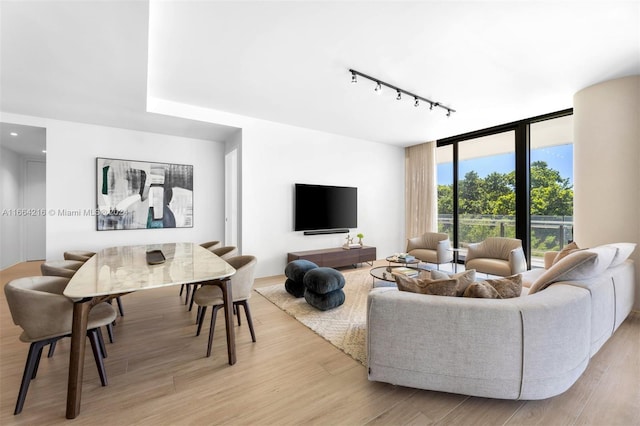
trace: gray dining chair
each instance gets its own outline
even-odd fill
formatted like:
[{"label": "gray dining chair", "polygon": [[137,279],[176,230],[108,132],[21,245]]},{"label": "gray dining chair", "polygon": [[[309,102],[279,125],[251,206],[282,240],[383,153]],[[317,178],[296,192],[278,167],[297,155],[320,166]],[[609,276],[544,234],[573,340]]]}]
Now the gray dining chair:
[{"label": "gray dining chair", "polygon": [[71,251],[65,251],[62,257],[66,260],[75,260],[85,262],[97,253],[91,251],[77,250],[73,250]]},{"label": "gray dining chair", "polygon": [[[224,260],[227,260],[237,255],[238,251],[237,247],[233,246],[212,246],[207,249]],[[189,304],[189,311],[191,311],[193,307],[194,301],[194,296],[199,284],[185,284],[188,288],[191,287],[191,296]],[[186,293],[189,294],[189,288]]]},{"label": "gray dining chair", "polygon": [[[68,278],[71,279],[84,263],[86,261],[76,260],[49,260],[41,263],[41,272],[43,276],[51,276]],[[113,324],[115,326],[115,320],[111,323],[106,325],[108,336],[110,343],[114,342]],[[124,316],[122,303],[119,296],[116,299],[120,316]],[[53,342],[50,347],[48,357],[52,357],[55,350],[56,342]]]},{"label": "gray dining chair", "polygon": [[[75,250],[64,252],[63,256],[66,261],[78,261],[83,263],[87,261],[97,253],[91,251]],[[45,273],[43,269],[43,275],[66,276],[64,271],[56,271],[58,270],[51,271],[50,267],[48,267],[49,272]],[[118,306],[118,309],[120,316],[124,316],[124,312],[123,305],[122,301],[120,297],[116,297],[116,302]],[[57,265],[65,269],[74,269],[76,272],[79,267],[77,268],[65,266],[64,265]],[[72,277],[75,272],[68,276]],[[52,261],[48,261],[44,263],[48,263]],[[83,265],[81,263],[80,267]],[[112,339],[112,336],[109,337]]]},{"label": "gray dining chair", "polygon": [[[246,255],[229,258],[227,261],[237,272],[230,277],[233,301],[233,308],[237,317],[238,325],[241,326],[241,317],[238,307],[243,306],[252,340],[256,342],[255,332],[249,308],[248,301],[251,296],[255,277],[255,268],[257,260],[254,256]],[[196,304],[198,305],[197,326],[196,336],[200,335],[201,330],[208,305],[212,307],[211,318],[207,351],[207,358],[211,355],[212,344],[217,313],[219,309],[224,307],[224,301],[222,291],[217,285],[211,284],[205,284],[196,290],[194,298]]]},{"label": "gray dining chair", "polygon": [[[189,296],[192,294],[192,286],[189,284],[183,284],[180,286],[179,297],[186,291],[185,298],[185,305],[187,305],[191,299],[193,298]],[[200,246],[208,250],[212,250],[216,248],[221,247],[221,242],[216,240],[211,240],[213,241],[208,241],[200,244]],[[192,302],[191,302],[189,310],[191,310]]]},{"label": "gray dining chair", "polygon": [[[62,294],[69,281],[69,278],[49,276],[36,276],[15,279],[5,285],[4,290],[14,324],[20,326],[23,330],[19,340],[30,344],[29,350],[15,408],[14,415],[19,414],[23,408],[30,382],[35,379],[40,361],[43,348],[47,345],[52,345],[60,339],[71,335],[74,302]],[[116,317],[116,313],[112,306],[106,303],[100,303],[90,311],[87,328],[87,334],[89,338],[102,386],[108,385],[103,359],[107,356],[101,333],[100,327],[111,323]]]}]

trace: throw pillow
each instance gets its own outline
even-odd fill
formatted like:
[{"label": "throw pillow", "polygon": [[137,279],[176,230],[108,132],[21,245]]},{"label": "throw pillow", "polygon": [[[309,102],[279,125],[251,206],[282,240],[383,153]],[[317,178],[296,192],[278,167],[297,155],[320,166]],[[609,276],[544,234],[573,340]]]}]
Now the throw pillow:
[{"label": "throw pillow", "polygon": [[497,279],[488,279],[484,281],[493,287],[497,292],[502,299],[512,298],[521,296],[522,290],[522,275],[520,274],[510,276],[506,277]]},{"label": "throw pillow", "polygon": [[462,272],[451,275],[437,270],[431,270],[431,279],[458,279],[457,296],[459,297],[463,296],[464,293],[468,286],[475,281],[476,277],[476,269],[470,269]]},{"label": "throw pillow", "polygon": [[615,247],[617,250],[615,255],[609,267],[617,266],[623,263],[631,254],[635,250],[636,244],[634,243],[626,243],[622,242],[624,243],[619,243],[607,244],[607,246]]},{"label": "throw pillow", "polygon": [[567,256],[571,253],[576,250],[579,250],[579,248],[575,242],[576,241],[572,241],[572,242],[564,246],[556,255],[552,263],[552,265],[557,263],[558,262],[563,258]]},{"label": "throw pillow", "polygon": [[601,273],[609,267],[617,251],[615,247],[600,246],[594,248],[574,251],[555,264],[536,279],[530,288],[529,295],[533,294],[544,289],[553,283],[559,281],[588,279]]},{"label": "throw pillow", "polygon": [[427,278],[413,278],[400,275],[396,275],[396,283],[400,291],[412,292],[422,294],[448,296],[456,296],[457,286],[458,282],[454,279],[434,280]]},{"label": "throw pillow", "polygon": [[500,296],[496,289],[488,283],[483,281],[484,282],[475,282],[470,284],[466,289],[462,297],[475,298],[482,298],[499,299]]}]

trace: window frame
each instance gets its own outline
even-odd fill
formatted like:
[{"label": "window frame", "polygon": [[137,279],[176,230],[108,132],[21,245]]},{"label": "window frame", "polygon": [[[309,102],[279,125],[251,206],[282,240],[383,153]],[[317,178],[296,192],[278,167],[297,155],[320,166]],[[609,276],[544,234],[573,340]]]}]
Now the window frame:
[{"label": "window frame", "polygon": [[515,140],[515,176],[516,180],[515,187],[516,210],[515,215],[515,237],[521,239],[528,267],[530,268],[531,264],[530,200],[530,128],[531,124],[566,116],[573,115],[573,108],[554,112],[492,127],[441,139],[437,141],[437,148],[449,145],[453,146],[453,243],[457,248],[459,240],[458,205],[458,146],[460,142],[514,130]]}]

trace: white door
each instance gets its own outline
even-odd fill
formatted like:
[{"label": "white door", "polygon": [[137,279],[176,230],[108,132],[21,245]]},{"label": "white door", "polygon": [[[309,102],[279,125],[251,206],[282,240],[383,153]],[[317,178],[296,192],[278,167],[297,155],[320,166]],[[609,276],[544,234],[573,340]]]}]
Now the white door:
[{"label": "white door", "polygon": [[[27,211],[44,210],[46,207],[46,162],[27,160],[26,165],[26,175],[24,191],[24,207]],[[26,216],[24,221],[25,227],[25,233],[26,261],[46,259],[46,215],[40,214],[31,214]]]},{"label": "white door", "polygon": [[234,149],[225,155],[225,241],[224,245],[238,247],[238,189],[238,166],[237,149]]}]

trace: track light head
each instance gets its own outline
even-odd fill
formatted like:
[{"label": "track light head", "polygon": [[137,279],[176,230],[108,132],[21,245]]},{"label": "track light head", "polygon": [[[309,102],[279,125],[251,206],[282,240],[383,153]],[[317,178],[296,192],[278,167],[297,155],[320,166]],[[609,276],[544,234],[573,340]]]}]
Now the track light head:
[{"label": "track light head", "polygon": [[391,91],[396,90],[396,100],[401,101],[404,93],[408,99],[414,98],[414,107],[420,107],[420,101],[424,101],[426,106],[428,104],[430,111],[437,107],[446,110],[446,116],[450,117],[453,112],[457,111],[448,106],[432,100],[428,98],[423,97],[399,87],[353,69],[347,69],[351,74],[351,83],[357,83],[357,78],[360,77],[364,79],[375,83],[374,93],[381,95],[384,85]]}]

